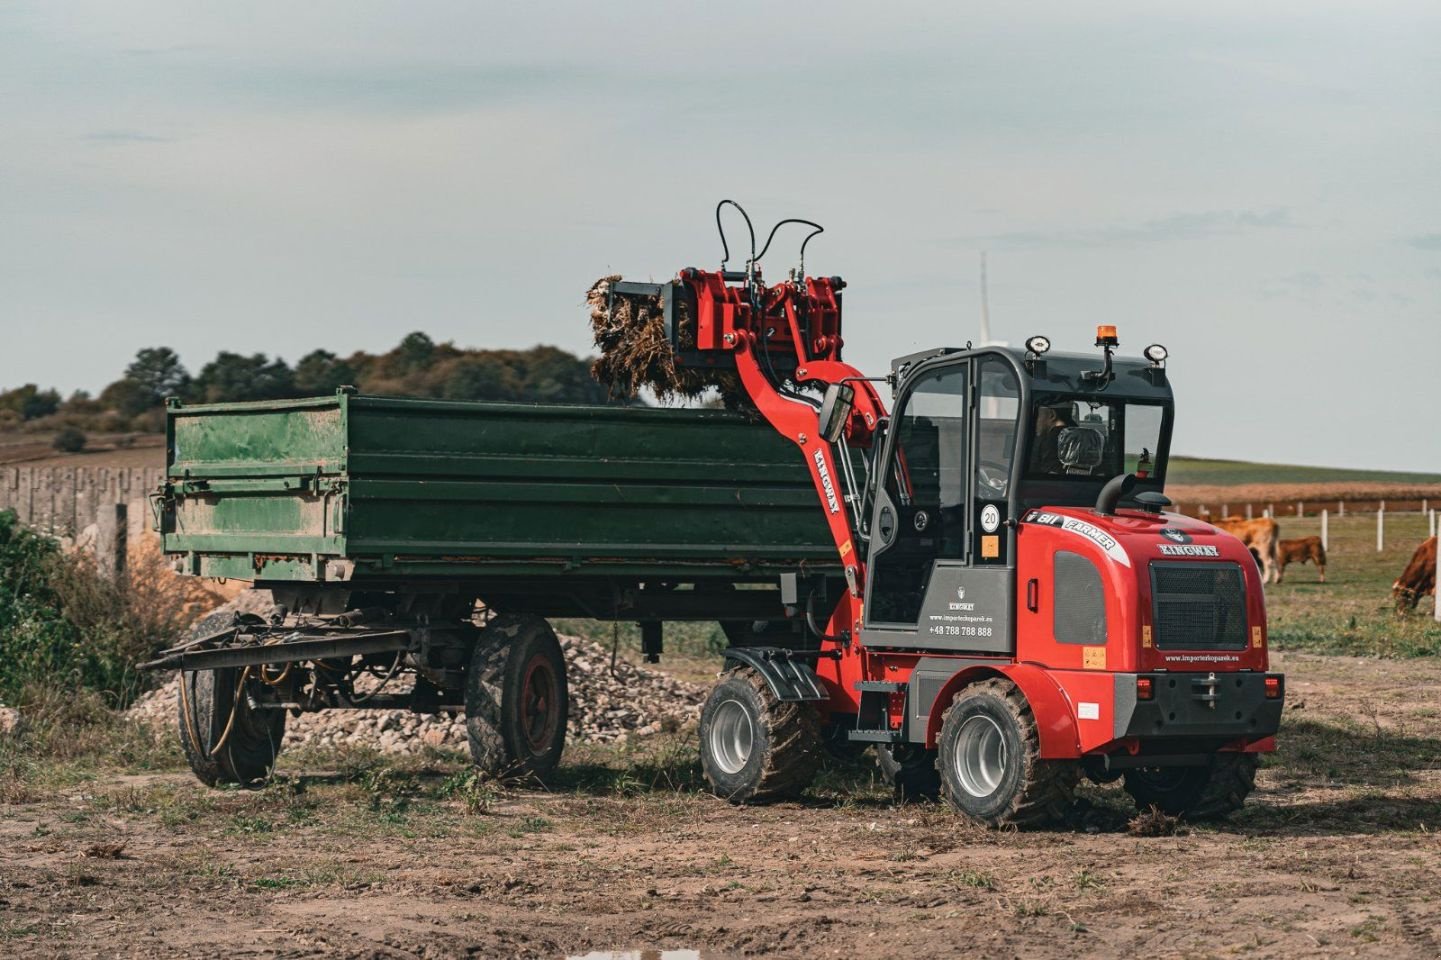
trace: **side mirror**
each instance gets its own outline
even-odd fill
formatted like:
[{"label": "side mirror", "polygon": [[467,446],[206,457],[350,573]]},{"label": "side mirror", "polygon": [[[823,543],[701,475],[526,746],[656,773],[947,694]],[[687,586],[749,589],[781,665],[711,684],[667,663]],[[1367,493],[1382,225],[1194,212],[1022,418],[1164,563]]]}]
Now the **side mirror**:
[{"label": "side mirror", "polygon": [[826,389],[818,415],[819,431],[826,441],[833,443],[841,439],[853,408],[854,398],[854,389],[845,383],[832,383]]}]

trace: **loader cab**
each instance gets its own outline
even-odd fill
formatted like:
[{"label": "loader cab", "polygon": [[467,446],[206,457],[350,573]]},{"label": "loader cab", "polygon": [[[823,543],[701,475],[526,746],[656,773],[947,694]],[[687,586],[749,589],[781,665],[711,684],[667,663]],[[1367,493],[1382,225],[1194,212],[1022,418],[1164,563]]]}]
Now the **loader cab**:
[{"label": "loader cab", "polygon": [[1105,482],[1124,472],[1138,475],[1132,496],[1164,487],[1174,404],[1162,363],[1084,354],[1050,354],[1001,346],[921,355],[896,361],[894,409],[871,471],[869,541],[864,626],[868,645],[998,654],[1014,652],[1015,522],[1028,509],[1044,506],[1092,506]]}]

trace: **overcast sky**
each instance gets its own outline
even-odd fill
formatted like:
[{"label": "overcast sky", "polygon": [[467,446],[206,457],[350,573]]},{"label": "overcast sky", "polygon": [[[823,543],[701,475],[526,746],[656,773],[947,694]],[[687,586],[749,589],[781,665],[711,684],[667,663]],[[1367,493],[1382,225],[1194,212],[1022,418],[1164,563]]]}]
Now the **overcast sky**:
[{"label": "overcast sky", "polygon": [[[980,251],[988,251],[993,332],[1015,343],[1040,331],[1063,349],[1089,348],[1096,322],[1116,322],[1126,351],[1165,342],[1178,398],[1177,452],[1300,463],[1441,471],[1441,4],[1295,2],[942,4],[604,3],[60,3],[11,1],[0,10],[0,381],[96,390],[117,375],[139,346],[170,344],[194,371],[220,349],[298,357],[314,348],[386,350],[414,328],[465,346],[589,348],[582,292],[601,273],[661,279],[688,265],[718,265],[711,209],[721,196],[739,199],[763,225],[785,216],[810,216],[827,228],[807,249],[812,272],[845,276],[847,360],[879,373],[893,356],[977,336]],[[777,278],[793,257],[789,244],[767,264]]]}]

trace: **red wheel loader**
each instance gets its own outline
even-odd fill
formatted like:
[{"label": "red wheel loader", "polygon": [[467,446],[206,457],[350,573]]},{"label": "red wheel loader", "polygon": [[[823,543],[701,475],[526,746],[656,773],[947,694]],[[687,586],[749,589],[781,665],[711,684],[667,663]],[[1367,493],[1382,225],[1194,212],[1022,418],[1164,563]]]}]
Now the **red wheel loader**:
[{"label": "red wheel loader", "polygon": [[[766,286],[754,256],[741,271],[684,269],[667,285],[622,285],[617,293],[661,298],[678,363],[734,368],[752,404],[807,464],[845,575],[842,596],[827,599],[801,574],[782,575],[782,597],[808,625],[809,643],[781,647],[749,642],[726,651],[728,669],[702,709],[700,747],[705,774],[719,795],[741,800],[791,793],[807,782],[823,735],[876,744],[882,770],[903,797],[942,796],[962,812],[989,825],[1040,823],[1062,815],[1080,778],[1123,783],[1138,805],[1201,818],[1238,809],[1253,786],[1258,754],[1273,749],[1284,693],[1283,677],[1268,670],[1265,605],[1256,565],[1235,537],[1173,512],[1163,492],[1174,413],[1165,347],[1151,344],[1142,359],[1120,358],[1115,327],[1099,327],[1095,355],[1060,354],[1040,335],[1019,349],[988,345],[939,349],[898,359],[884,378],[872,378],[841,361],[841,279],[803,276]],[[874,385],[884,379],[894,392],[889,412]]]}]

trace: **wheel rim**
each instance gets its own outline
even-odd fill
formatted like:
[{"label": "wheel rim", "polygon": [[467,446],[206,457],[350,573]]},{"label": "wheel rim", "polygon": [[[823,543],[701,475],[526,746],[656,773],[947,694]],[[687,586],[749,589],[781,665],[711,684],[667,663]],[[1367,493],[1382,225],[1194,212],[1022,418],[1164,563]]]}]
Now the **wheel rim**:
[{"label": "wheel rim", "polygon": [[979,714],[966,718],[958,734],[954,763],[956,774],[962,788],[973,797],[980,798],[988,797],[997,790],[1005,774],[1007,759],[1004,737],[999,725],[990,717]]},{"label": "wheel rim", "polygon": [[559,699],[555,673],[547,659],[541,654],[535,654],[527,664],[521,691],[520,724],[528,745],[537,753],[548,748],[558,725]]},{"label": "wheel rim", "polygon": [[726,700],[718,706],[709,729],[708,740],[709,751],[716,764],[724,773],[734,775],[745,767],[753,750],[755,732],[749,713],[738,700]]}]

